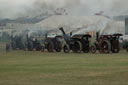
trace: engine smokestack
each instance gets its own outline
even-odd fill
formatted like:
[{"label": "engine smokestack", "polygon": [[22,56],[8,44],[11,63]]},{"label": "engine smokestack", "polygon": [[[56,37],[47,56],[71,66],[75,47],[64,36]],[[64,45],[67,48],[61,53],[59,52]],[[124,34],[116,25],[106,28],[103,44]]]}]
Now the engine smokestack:
[{"label": "engine smokestack", "polygon": [[62,31],[61,32],[64,34],[62,35],[66,35],[66,34],[62,26],[61,28],[58,29]]},{"label": "engine smokestack", "polygon": [[99,38],[99,32],[96,32],[96,40],[100,39]]}]

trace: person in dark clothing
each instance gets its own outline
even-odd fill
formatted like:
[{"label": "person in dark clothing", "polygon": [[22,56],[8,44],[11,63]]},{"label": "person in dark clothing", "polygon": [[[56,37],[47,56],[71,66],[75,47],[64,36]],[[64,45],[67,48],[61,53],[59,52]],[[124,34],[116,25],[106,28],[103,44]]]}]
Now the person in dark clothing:
[{"label": "person in dark clothing", "polygon": [[9,52],[10,50],[10,44],[6,44],[6,52]]}]

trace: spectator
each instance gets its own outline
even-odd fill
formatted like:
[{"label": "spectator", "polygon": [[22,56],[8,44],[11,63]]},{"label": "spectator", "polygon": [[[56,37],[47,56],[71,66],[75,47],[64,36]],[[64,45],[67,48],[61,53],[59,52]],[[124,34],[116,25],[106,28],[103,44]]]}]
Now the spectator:
[{"label": "spectator", "polygon": [[10,50],[10,44],[6,44],[6,52],[9,52]]}]

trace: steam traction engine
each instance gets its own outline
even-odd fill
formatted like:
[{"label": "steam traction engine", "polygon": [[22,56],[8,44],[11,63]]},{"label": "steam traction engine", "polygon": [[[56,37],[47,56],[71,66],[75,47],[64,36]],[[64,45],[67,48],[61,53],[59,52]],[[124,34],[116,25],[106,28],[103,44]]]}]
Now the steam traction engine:
[{"label": "steam traction engine", "polygon": [[26,44],[29,51],[36,50],[37,51],[41,51],[43,49],[43,45],[41,44],[41,40],[40,40],[36,38],[29,38],[27,34],[27,44]]},{"label": "steam traction engine", "polygon": [[13,50],[20,49],[21,50],[25,50],[26,48],[26,44],[24,39],[23,36],[19,35],[21,36],[13,36],[13,33],[11,36],[11,46]]},{"label": "steam traction engine", "polygon": [[96,35],[97,36],[96,41],[93,46],[92,45],[90,49],[92,53],[95,53],[97,49],[98,50],[99,50],[100,53],[109,53],[111,51],[113,53],[118,53],[120,51],[120,47],[119,40],[120,36],[122,36],[122,34],[118,34],[108,35],[101,35],[100,37],[98,31]]},{"label": "steam traction engine", "polygon": [[89,38],[91,38],[91,35],[85,34],[81,35],[83,34],[78,34],[80,35],[76,35],[72,36],[73,45],[72,46],[72,50],[73,52],[78,53],[82,52],[87,53],[89,52],[90,46]]},{"label": "steam traction engine", "polygon": [[58,28],[60,29],[62,33],[64,38],[64,42],[65,42],[63,45],[63,49],[65,53],[69,53],[70,49],[71,50],[75,53],[82,53],[80,52],[88,53],[90,48],[90,45],[89,38],[91,38],[91,36],[87,34],[83,34],[73,35],[71,38],[72,33],[70,33],[70,36],[65,33],[63,29],[64,28]]},{"label": "steam traction engine", "polygon": [[45,48],[46,48],[48,52],[54,52],[54,50],[57,52],[61,52],[62,48],[62,46],[61,42],[63,38],[62,36],[56,35],[58,36],[50,37],[47,36],[45,40]]}]

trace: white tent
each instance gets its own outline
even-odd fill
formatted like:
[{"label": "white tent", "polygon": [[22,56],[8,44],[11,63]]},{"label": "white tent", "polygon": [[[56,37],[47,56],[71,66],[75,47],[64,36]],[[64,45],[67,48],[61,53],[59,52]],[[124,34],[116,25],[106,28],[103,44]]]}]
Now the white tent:
[{"label": "white tent", "polygon": [[107,19],[108,21],[108,19],[102,16],[75,16],[61,15],[57,15],[55,16],[49,17],[48,19],[44,20],[37,24],[38,25],[42,26],[41,27],[41,28],[45,28],[56,29],[60,27],[64,27],[67,31],[74,30],[78,28],[86,28],[93,27],[91,28],[90,29],[90,30],[95,29],[101,29],[99,28],[100,24],[103,24]]},{"label": "white tent", "polygon": [[67,33],[72,31],[77,34],[82,33],[93,31],[99,31],[100,29],[101,33],[103,30],[103,32],[108,34],[116,32],[121,32],[121,33],[123,32],[124,34],[124,22],[122,21],[114,21],[107,18],[103,16],[77,16],[61,15],[54,15],[56,16],[52,16],[36,24],[23,24],[15,23],[11,23],[6,26],[7,29],[14,29],[18,30],[18,31],[27,29],[35,31],[40,30],[44,31],[49,30],[59,31],[59,27],[64,27],[64,28]]},{"label": "white tent", "polygon": [[125,22],[123,21],[111,21],[109,22],[108,22],[107,26],[105,28],[104,33],[107,34],[120,33],[124,34],[125,32]]},{"label": "white tent", "polygon": [[[37,25],[41,27],[39,28],[46,29],[51,29],[49,30],[58,29],[60,27],[65,27],[63,28],[67,31],[65,32],[69,32],[74,30],[78,31],[76,32],[79,33],[92,31],[96,30],[95,31],[103,30],[103,31],[105,30],[112,33],[112,32],[116,30],[116,28],[118,28],[117,30],[124,28],[124,26],[123,21],[119,22],[115,21],[113,21],[103,16],[77,16],[61,15],[54,15],[56,16],[52,16],[42,21],[41,22],[36,24]],[[113,30],[114,27],[115,30]],[[112,31],[109,30],[111,30],[112,28]]]}]

